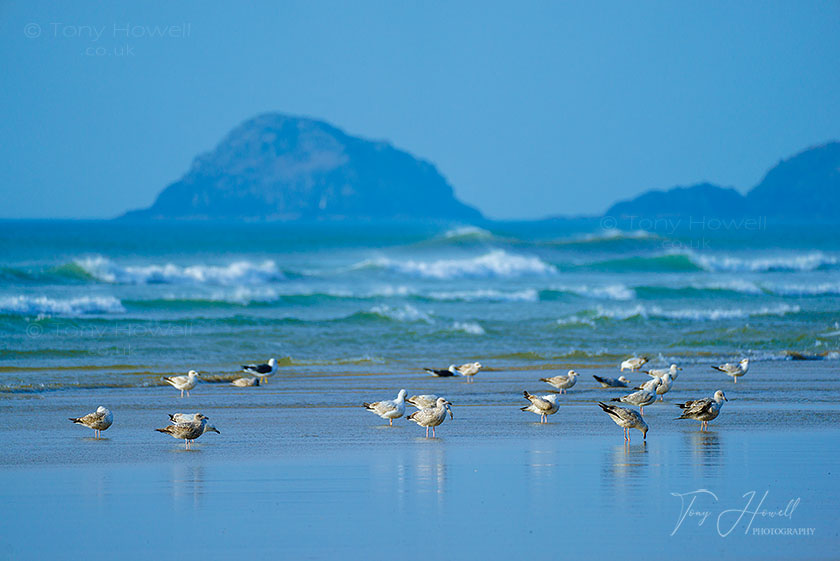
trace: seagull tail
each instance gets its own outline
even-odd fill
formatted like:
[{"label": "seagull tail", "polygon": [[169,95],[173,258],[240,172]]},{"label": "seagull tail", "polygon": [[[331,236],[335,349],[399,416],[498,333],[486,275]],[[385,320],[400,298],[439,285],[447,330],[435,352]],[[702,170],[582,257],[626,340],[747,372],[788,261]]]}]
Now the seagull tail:
[{"label": "seagull tail", "polygon": [[155,431],[163,433],[169,433],[168,427],[166,428],[156,428]]},{"label": "seagull tail", "polygon": [[365,402],[361,405],[365,408],[369,410],[373,409],[372,408],[372,404],[370,403]]},{"label": "seagull tail", "polygon": [[547,378],[540,378],[539,381],[544,382],[549,382],[549,379]]},{"label": "seagull tail", "polygon": [[724,370],[717,366],[711,366],[711,368],[717,371],[724,372],[725,372]]},{"label": "seagull tail", "polygon": [[[606,404],[602,402],[598,402],[598,404],[604,411],[609,412],[611,408],[611,406]],[[617,398],[613,398],[612,402],[613,401],[617,401],[618,400]]]},{"label": "seagull tail", "polygon": [[[621,401],[621,399],[619,398],[613,398],[609,401]],[[604,405],[602,404],[601,404],[602,406]]]},{"label": "seagull tail", "polygon": [[80,423],[80,418],[67,418],[71,421],[75,423]]}]

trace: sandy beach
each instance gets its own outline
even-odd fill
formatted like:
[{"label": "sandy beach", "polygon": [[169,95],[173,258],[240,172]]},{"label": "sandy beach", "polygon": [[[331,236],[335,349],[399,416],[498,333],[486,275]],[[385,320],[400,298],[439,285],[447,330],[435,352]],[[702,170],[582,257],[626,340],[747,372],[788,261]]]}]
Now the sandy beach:
[{"label": "sandy beach", "polygon": [[[759,363],[738,385],[700,367],[687,368],[665,401],[645,409],[651,429],[646,443],[635,430],[629,445],[595,402],[622,393],[598,388],[590,374],[612,374],[613,367],[575,364],[584,375],[546,426],[538,424],[539,417],[519,410],[523,387],[539,393],[546,370],[497,370],[481,373],[477,383],[407,374],[276,376],[267,386],[243,390],[220,384],[200,384],[189,399],[180,400],[170,388],[72,390],[6,397],[0,402],[2,497],[5,527],[0,544],[2,558],[73,558],[96,555],[125,559],[193,555],[212,560],[244,555],[253,558],[325,558],[391,548],[402,558],[424,557],[430,544],[456,559],[486,559],[521,555],[526,547],[545,547],[555,556],[618,555],[637,550],[642,539],[645,558],[706,557],[720,553],[741,558],[833,559],[838,539],[840,491],[836,484],[838,399],[835,365],[832,361]],[[413,393],[438,393],[452,400],[455,417],[439,427],[437,439],[424,439],[422,429],[402,418],[392,427],[359,406],[364,399],[392,397],[401,386]],[[172,411],[204,412],[223,434],[206,434],[187,452],[181,442],[154,432]],[[720,386],[731,400],[705,434],[694,421],[676,421],[678,400],[709,395]],[[100,441],[65,418],[101,402],[115,411],[115,422]]]}]

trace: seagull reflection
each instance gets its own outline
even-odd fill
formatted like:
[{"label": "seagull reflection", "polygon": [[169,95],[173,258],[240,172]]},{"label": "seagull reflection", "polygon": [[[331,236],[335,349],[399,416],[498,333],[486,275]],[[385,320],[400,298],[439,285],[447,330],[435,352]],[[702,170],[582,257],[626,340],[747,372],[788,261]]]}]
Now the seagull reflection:
[{"label": "seagull reflection", "polygon": [[712,431],[701,432],[697,431],[693,431],[685,434],[688,438],[686,444],[693,460],[693,465],[698,469],[702,471],[709,467],[718,468],[722,466],[723,458],[721,443],[719,436],[716,432]]},{"label": "seagull reflection", "polygon": [[198,508],[203,491],[204,471],[201,465],[175,464],[172,467],[172,491],[173,501],[177,506],[186,499],[192,498],[193,506]]},{"label": "seagull reflection", "polygon": [[650,477],[650,460],[646,441],[635,443],[627,441],[620,445],[612,446],[605,457],[602,468],[602,480],[606,486],[618,485],[622,486],[639,484]]},{"label": "seagull reflection", "polygon": [[417,488],[419,492],[433,492],[442,497],[445,491],[446,475],[445,449],[442,443],[434,441],[426,441],[417,446],[414,465],[415,469]]}]

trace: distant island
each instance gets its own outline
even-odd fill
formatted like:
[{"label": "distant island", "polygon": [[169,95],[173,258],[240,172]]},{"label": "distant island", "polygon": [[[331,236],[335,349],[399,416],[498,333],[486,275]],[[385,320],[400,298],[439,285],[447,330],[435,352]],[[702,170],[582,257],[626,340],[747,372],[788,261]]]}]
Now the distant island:
[{"label": "distant island", "polygon": [[[485,220],[478,210],[456,199],[451,185],[433,165],[389,144],[352,136],[323,121],[269,112],[250,119],[232,130],[212,151],[196,157],[188,173],[164,189],[149,208],[127,212],[120,219],[139,220],[226,220],[249,221],[366,220],[431,220],[477,222]],[[832,142],[803,151],[773,167],[758,185],[744,195],[733,189],[707,183],[648,191],[632,199],[612,205],[604,215],[616,218],[620,227],[622,218],[652,218],[696,216],[729,218],[759,216],[782,220],[840,222],[840,142]]]},{"label": "distant island", "polygon": [[146,220],[166,219],[275,221],[360,219],[365,220],[436,219],[470,221],[483,220],[480,212],[456,199],[451,186],[433,165],[389,144],[351,136],[325,122],[270,112],[248,120],[230,132],[213,151],[196,157],[191,168],[184,176],[164,189],[150,208],[126,212],[121,219]]},{"label": "distant island", "polygon": [[605,215],[619,219],[628,217],[663,218],[686,216],[725,217],[764,216],[782,220],[840,222],[840,142],[831,142],[826,144],[808,149],[778,164],[767,173],[760,183],[744,195],[733,189],[706,183],[685,187],[675,187],[666,191],[654,190],[646,192],[630,200],[617,203],[608,209]]}]

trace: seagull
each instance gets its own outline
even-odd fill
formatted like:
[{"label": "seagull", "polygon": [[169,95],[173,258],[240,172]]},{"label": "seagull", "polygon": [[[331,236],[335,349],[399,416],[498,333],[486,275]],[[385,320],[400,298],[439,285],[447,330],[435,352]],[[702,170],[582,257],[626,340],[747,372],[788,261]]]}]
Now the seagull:
[{"label": "seagull", "polygon": [[611,399],[611,401],[617,401],[632,405],[638,406],[640,409],[640,414],[643,414],[643,407],[651,404],[656,401],[656,397],[655,390],[641,389],[637,391],[621,397]]},{"label": "seagull", "polygon": [[627,387],[630,381],[626,378],[624,376],[620,376],[616,379],[612,378],[601,377],[593,374],[593,378],[600,383],[602,388],[606,388],[610,387],[617,388],[622,388]]},{"label": "seagull", "polygon": [[638,387],[634,387],[635,390],[644,390],[655,395],[657,387],[662,383],[662,379],[658,377],[655,377],[648,380]]},{"label": "seagull", "polygon": [[[196,439],[206,432],[206,426],[208,418],[200,413],[196,413],[193,418],[194,420],[190,422],[182,422],[166,426],[155,430],[159,432],[169,434],[175,438],[185,440],[185,449],[190,449],[192,441]],[[173,420],[174,415],[170,415],[170,420]]]},{"label": "seagull", "polygon": [[737,378],[747,373],[749,366],[749,359],[744,357],[738,364],[726,363],[719,366],[712,366],[712,368],[733,377],[734,383],[737,383]]},{"label": "seagull", "polygon": [[450,377],[460,375],[460,373],[454,364],[452,364],[446,369],[439,369],[423,368],[425,371],[430,373],[435,376],[440,377]]},{"label": "seagull", "polygon": [[435,427],[441,424],[445,420],[447,409],[452,417],[452,412],[449,408],[452,404],[444,398],[440,397],[436,400],[435,406],[431,408],[423,408],[416,411],[406,418],[426,428],[426,438],[428,438],[428,431],[431,426],[433,434],[432,437],[436,438]]},{"label": "seagull", "polygon": [[184,391],[187,391],[187,397],[189,397],[189,391],[193,389],[196,385],[200,374],[193,370],[190,370],[187,376],[163,377],[163,380],[177,389],[181,390],[181,398],[184,398]]},{"label": "seagull", "polygon": [[103,406],[99,406],[96,411],[79,418],[68,418],[74,423],[82,425],[92,429],[95,431],[95,438],[98,439],[101,437],[101,431],[106,430],[113,424],[113,416],[112,412]]},{"label": "seagull", "polygon": [[602,402],[597,402],[603,411],[607,413],[616,424],[624,429],[624,437],[625,441],[630,441],[629,429],[635,428],[643,432],[643,440],[646,440],[646,435],[649,428],[641,415],[635,411],[625,408],[606,404]]},{"label": "seagull", "polygon": [[471,382],[474,375],[478,373],[482,366],[479,362],[470,363],[464,364],[455,369],[463,376],[467,377],[467,381]]},{"label": "seagull", "polygon": [[559,408],[557,401],[558,394],[550,394],[542,396],[537,396],[525,391],[523,393],[524,397],[530,401],[531,405],[525,407],[521,407],[521,411],[528,411],[540,415],[540,423],[547,423],[547,416],[555,414]]},{"label": "seagull", "polygon": [[632,357],[621,362],[620,367],[620,371],[625,371],[623,370],[628,369],[632,372],[640,369],[649,359],[643,356],[641,357]]},{"label": "seagull", "polygon": [[376,414],[381,418],[389,420],[389,425],[393,426],[393,419],[399,418],[403,416],[405,412],[405,404],[406,390],[401,389],[398,394],[396,400],[386,400],[369,403],[363,403],[363,407]]},{"label": "seagull", "polygon": [[566,390],[574,386],[576,382],[578,374],[573,370],[569,370],[568,375],[560,375],[549,378],[540,378],[540,381],[545,382],[560,390],[560,393],[566,393]]},{"label": "seagull", "polygon": [[[173,414],[169,414],[170,423],[174,425],[176,424],[189,423],[197,421],[198,413],[192,414],[188,414],[177,413]],[[205,424],[204,430],[202,434],[209,432],[214,432],[218,434],[222,434],[216,428],[215,426],[209,424]]]},{"label": "seagull", "polygon": [[722,390],[717,390],[712,398],[707,398],[687,401],[676,405],[683,410],[681,416],[676,419],[693,419],[701,422],[701,431],[708,428],[708,421],[715,419],[719,414],[724,401],[728,401]]},{"label": "seagull", "polygon": [[252,387],[259,386],[261,381],[256,377],[243,377],[235,379],[230,383],[233,385],[239,387]]},{"label": "seagull", "polygon": [[[665,375],[661,377],[654,378],[651,380],[659,380],[659,382],[655,387],[655,394],[660,395],[660,401],[664,401],[664,394],[668,392],[672,388],[673,380],[669,372],[665,374]],[[648,381],[647,384],[651,384],[651,381]]]},{"label": "seagull", "polygon": [[[425,394],[423,395],[416,395],[406,399],[406,403],[410,404],[418,409],[429,408],[433,408],[439,396],[432,394]],[[454,419],[451,409],[447,408],[451,419]]]},{"label": "seagull", "polygon": [[678,376],[678,371],[683,370],[675,364],[671,364],[668,369],[651,369],[644,372],[652,377],[657,377],[662,378],[666,374],[670,374],[672,380],[676,380]]},{"label": "seagull", "polygon": [[267,378],[275,374],[277,370],[277,362],[275,358],[269,359],[267,364],[260,364],[242,365],[243,371],[259,377],[262,383],[266,383]]}]

